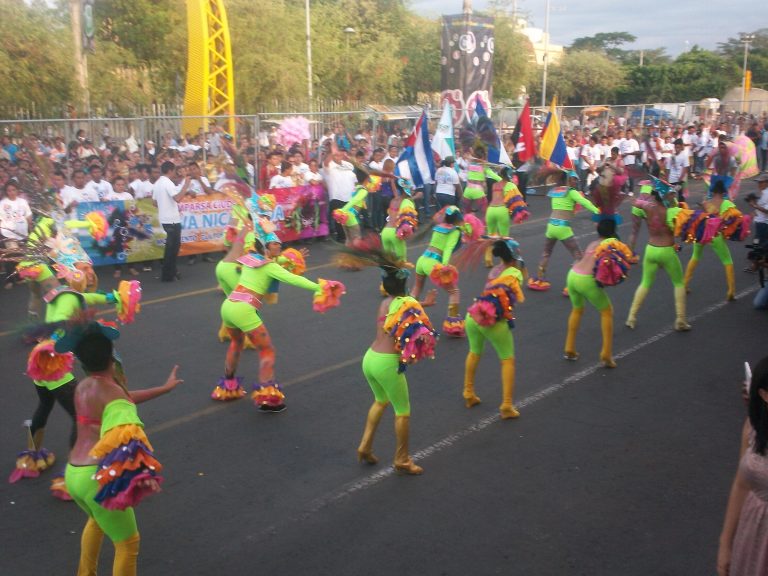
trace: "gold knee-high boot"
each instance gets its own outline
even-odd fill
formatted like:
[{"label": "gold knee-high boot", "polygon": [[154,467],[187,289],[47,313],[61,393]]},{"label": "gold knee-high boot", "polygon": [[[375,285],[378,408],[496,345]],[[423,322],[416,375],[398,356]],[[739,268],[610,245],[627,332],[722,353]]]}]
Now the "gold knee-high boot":
[{"label": "gold knee-high boot", "polygon": [[480,398],[476,396],[474,386],[476,372],[481,356],[470,351],[467,355],[465,362],[465,370],[463,396],[467,408],[473,407],[481,402]]},{"label": "gold knee-high boot", "polygon": [[223,321],[222,322],[218,333],[218,337],[221,343],[230,340],[230,336],[228,331]]},{"label": "gold knee-high boot", "polygon": [[488,246],[485,250],[484,257],[484,262],[486,267],[491,268],[493,267],[493,257],[492,252],[493,248],[492,246]]},{"label": "gold knee-high boot", "polygon": [[691,325],[686,322],[686,294],[685,287],[675,287],[674,292],[676,316],[674,327],[676,331],[687,331],[691,329]]},{"label": "gold knee-high boot", "polygon": [[575,349],[575,339],[581,322],[584,309],[582,308],[572,308],[568,321],[567,334],[564,351],[564,357],[569,360],[576,360],[579,356]]},{"label": "gold knee-high boot", "polygon": [[386,408],[388,404],[375,401],[371,406],[368,413],[363,435],[357,451],[359,461],[372,465],[378,463],[378,458],[372,453],[372,447],[375,433]]},{"label": "gold knee-high boot", "polygon": [[[630,309],[628,317],[625,324],[628,328],[634,329],[636,325],[637,313],[645,300],[650,290],[641,285],[636,290]],[[684,295],[684,287],[683,289],[683,297]]]},{"label": "gold knee-high boot", "polygon": [[137,572],[137,564],[139,549],[140,537],[138,533],[124,541],[114,543],[115,549],[115,555],[113,567],[113,576],[136,576]]},{"label": "gold knee-high boot", "polygon": [[96,576],[99,557],[104,534],[101,529],[93,518],[89,518],[82,532],[80,557],[77,576]]},{"label": "gold knee-high boot", "polygon": [[690,282],[697,267],[699,262],[698,259],[691,259],[688,263],[686,269],[684,277],[685,288],[686,292],[690,292]]},{"label": "gold knee-high boot", "polygon": [[616,364],[613,358],[612,353],[613,327],[613,310],[610,306],[600,312],[601,317],[602,345],[600,359],[604,368],[615,368]]},{"label": "gold knee-high boot", "polygon": [[502,403],[499,408],[502,419],[510,419],[519,417],[519,413],[512,403],[515,385],[515,358],[509,358],[501,361],[502,391]]},{"label": "gold knee-high boot", "polygon": [[735,287],[734,264],[729,264],[725,265],[724,264],[726,277],[727,287],[727,295],[726,299],[729,301],[735,300]]},{"label": "gold knee-high boot", "polygon": [[414,475],[418,475],[424,472],[422,468],[414,464],[408,453],[409,437],[409,428],[410,416],[395,416],[396,448],[394,463],[395,470],[399,473]]}]

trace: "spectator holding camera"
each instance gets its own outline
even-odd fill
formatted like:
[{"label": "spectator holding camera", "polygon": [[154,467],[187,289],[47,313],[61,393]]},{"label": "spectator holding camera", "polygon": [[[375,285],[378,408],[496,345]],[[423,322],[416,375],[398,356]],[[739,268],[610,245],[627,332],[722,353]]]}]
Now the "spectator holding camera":
[{"label": "spectator holding camera", "polygon": [[755,211],[755,215],[754,219],[757,244],[763,248],[768,247],[768,173],[762,173],[756,180],[758,187],[758,192],[755,194],[750,194],[747,198],[748,203]]}]

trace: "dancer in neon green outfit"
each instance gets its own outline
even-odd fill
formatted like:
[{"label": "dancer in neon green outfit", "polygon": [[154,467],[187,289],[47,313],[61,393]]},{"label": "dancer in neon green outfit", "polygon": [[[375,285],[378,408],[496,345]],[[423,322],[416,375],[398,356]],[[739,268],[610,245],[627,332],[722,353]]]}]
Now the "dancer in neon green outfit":
[{"label": "dancer in neon green outfit", "polygon": [[[122,368],[114,359],[112,341],[119,336],[116,329],[93,322],[84,326],[68,329],[67,333],[57,344],[57,352],[74,352],[88,375],[77,387],[74,400],[77,411],[77,441],[70,453],[66,471],[66,486],[73,499],[89,518],[82,532],[78,575],[91,576],[97,573],[100,551],[105,533],[113,543],[115,552],[112,574],[116,576],[136,576],[140,539],[133,506],[146,494],[158,491],[161,479],[155,475],[161,467],[151,454],[151,446],[141,430],[144,426],[138,416],[135,404],[144,402],[169,392],[183,381],[175,377],[178,366],[174,368],[164,385],[144,390],[128,391]],[[107,454],[107,450],[135,455],[131,451],[142,452],[134,461],[143,463],[133,474],[140,473],[142,478],[136,486],[134,495],[121,504],[111,504],[107,507],[102,494],[102,487],[96,477],[102,468],[99,454]],[[140,439],[144,443],[139,447],[128,441]],[[126,487],[129,481],[124,476],[114,483],[123,482]],[[117,477],[124,473],[111,467]],[[150,458],[152,462],[152,469],[147,468]]]},{"label": "dancer in neon green outfit", "polygon": [[537,276],[529,278],[528,287],[533,290],[542,291],[548,290],[552,286],[546,279],[546,272],[549,260],[555,245],[559,240],[567,248],[576,262],[584,256],[574,236],[571,224],[576,204],[579,204],[594,214],[599,214],[599,209],[581,194],[576,188],[578,184],[578,176],[572,171],[562,172],[560,178],[563,185],[553,188],[548,194],[551,200],[552,210],[546,230],[544,250],[537,271]]},{"label": "dancer in neon green outfit", "polygon": [[[441,211],[444,215],[443,223],[435,226],[427,248],[417,261],[415,270],[416,276],[414,286],[410,293],[412,297],[419,299],[427,277],[431,276],[437,265],[445,274],[439,285],[447,291],[449,297],[447,317],[443,325],[443,332],[450,336],[457,337],[464,337],[464,321],[459,315],[460,292],[458,286],[458,272],[450,263],[451,257],[455,249],[459,246],[461,241],[462,231],[459,225],[462,221],[461,211],[456,206],[448,206]],[[435,292],[430,292],[425,300],[424,305],[428,306],[434,304]]]},{"label": "dancer in neon green outfit", "polygon": [[486,162],[485,159],[487,155],[486,151],[481,147],[477,147],[474,151],[475,158],[471,158],[467,170],[467,185],[462,194],[462,209],[465,214],[469,214],[472,211],[473,203],[478,217],[485,218],[488,203],[486,192],[486,178],[498,182],[502,179],[496,174]]},{"label": "dancer in neon green outfit", "polygon": [[492,246],[492,255],[501,258],[502,263],[490,271],[484,291],[469,308],[465,320],[466,333],[469,343],[469,351],[466,357],[463,396],[466,406],[470,408],[480,403],[480,399],[475,393],[475,379],[476,371],[487,340],[493,346],[501,364],[502,402],[499,407],[501,419],[513,419],[519,417],[519,412],[513,404],[513,399],[515,384],[515,350],[512,329],[514,325],[513,309],[516,304],[525,301],[522,290],[523,276],[521,269],[524,265],[519,253],[519,244],[511,239],[502,239],[494,242]]},{"label": "dancer in neon green outfit", "polygon": [[[575,347],[576,336],[583,316],[585,300],[597,309],[601,318],[602,346],[599,358],[604,368],[615,368],[616,364],[612,356],[613,330],[613,308],[610,300],[602,285],[596,280],[598,275],[596,265],[599,257],[599,265],[610,263],[612,258],[620,258],[622,263],[627,265],[634,260],[630,248],[616,240],[616,221],[606,219],[599,222],[597,228],[599,239],[589,244],[582,259],[573,266],[569,273],[567,282],[568,292],[572,307],[568,322],[567,336],[564,348],[564,357],[568,360],[577,360],[579,356]],[[606,241],[612,239],[613,244],[609,248],[614,252],[600,253],[600,248],[606,245]],[[627,274],[625,270],[621,279]]]},{"label": "dancer in neon green outfit", "polygon": [[[725,238],[721,232],[712,240],[711,247],[723,265],[725,270],[727,288],[726,301],[735,301],[735,277],[733,260]],[[713,197],[702,204],[707,212],[724,217],[729,213],[741,216],[734,203],[726,197],[727,191],[723,182],[718,180],[713,187],[711,193]],[[690,283],[705,246],[696,242],[693,249],[693,254],[686,268],[684,280],[686,291],[690,293]]]},{"label": "dancer in neon green outfit", "polygon": [[637,314],[653,284],[659,267],[663,268],[668,274],[673,285],[676,318],[673,327],[678,331],[687,331],[692,328],[686,319],[686,295],[682,267],[676,250],[674,237],[675,218],[682,208],[676,207],[675,191],[660,181],[656,181],[650,200],[638,198],[634,205],[644,211],[649,233],[649,238],[642,262],[642,280],[635,293],[625,325],[634,329],[637,322]]},{"label": "dancer in neon green outfit", "polygon": [[406,295],[407,270],[398,267],[399,263],[393,262],[384,268],[383,285],[387,295],[378,310],[376,336],[364,357],[362,366],[364,375],[374,395],[374,401],[369,409],[363,435],[357,451],[359,461],[374,465],[379,459],[373,454],[373,441],[379,423],[388,405],[392,405],[395,415],[396,450],[394,460],[394,468],[399,474],[420,475],[424,470],[415,464],[409,455],[408,449],[411,408],[403,358],[407,357],[409,364],[421,358],[414,358],[407,348],[409,342],[425,338],[434,347],[434,332],[424,311],[415,299]]},{"label": "dancer in neon green outfit", "polygon": [[395,194],[390,202],[387,212],[388,214],[386,224],[381,233],[381,239],[383,250],[388,253],[393,254],[401,261],[407,261],[407,248],[406,239],[414,233],[418,225],[418,214],[411,196],[412,185],[409,181],[399,178],[393,188]]},{"label": "dancer in neon green outfit", "polygon": [[[512,167],[504,167],[500,173],[501,180],[493,185],[491,201],[486,213],[486,235],[493,237],[509,237],[510,224],[513,218],[516,224],[525,220],[529,215],[527,207],[517,186],[513,181],[514,174]],[[488,268],[493,267],[492,246],[488,246],[485,255],[485,264]]]},{"label": "dancer in neon green outfit", "polygon": [[243,267],[238,284],[221,307],[222,319],[231,339],[225,362],[225,376],[220,379],[211,396],[216,400],[228,400],[241,398],[245,393],[241,385],[242,378],[235,377],[245,338],[249,340],[259,354],[259,381],[253,385],[252,399],[262,412],[278,412],[285,409],[284,396],[274,377],[275,351],[269,334],[259,314],[264,299],[274,280],[315,292],[315,310],[322,312],[338,304],[338,298],[343,292],[343,285],[337,282],[321,280],[316,283],[286,270],[271,258],[264,255],[264,246],[274,243],[277,239],[272,229],[266,229],[267,221],[254,226],[259,233],[259,239],[246,239],[247,253],[238,260]]}]

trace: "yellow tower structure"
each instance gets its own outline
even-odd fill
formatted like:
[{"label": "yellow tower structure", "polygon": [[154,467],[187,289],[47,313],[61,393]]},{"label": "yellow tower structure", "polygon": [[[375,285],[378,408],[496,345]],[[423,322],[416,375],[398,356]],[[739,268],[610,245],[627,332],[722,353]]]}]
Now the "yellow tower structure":
[{"label": "yellow tower structure", "polygon": [[[184,116],[228,116],[224,127],[230,134],[235,135],[235,118],[234,73],[229,28],[223,0],[187,0],[188,32],[188,60],[184,107]],[[207,132],[209,120],[204,118],[190,118],[183,121],[183,132],[194,136],[201,128]]]}]

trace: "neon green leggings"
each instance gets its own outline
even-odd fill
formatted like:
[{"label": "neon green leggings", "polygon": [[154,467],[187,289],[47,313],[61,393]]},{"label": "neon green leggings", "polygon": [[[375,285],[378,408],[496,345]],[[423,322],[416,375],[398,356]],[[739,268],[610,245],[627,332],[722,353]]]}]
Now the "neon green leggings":
[{"label": "neon green leggings", "polygon": [[514,340],[512,332],[505,321],[500,321],[491,326],[480,326],[468,313],[465,318],[465,330],[469,343],[470,352],[478,355],[482,355],[485,347],[486,340],[489,341],[495,350],[500,360],[513,359],[515,355]]},{"label": "neon green leggings", "polygon": [[590,274],[577,273],[573,269],[568,273],[567,282],[568,294],[573,308],[578,309],[583,308],[585,300],[589,301],[599,312],[611,306],[611,302],[607,294],[604,289],[598,286],[593,276]]},{"label": "neon green leggings", "polygon": [[400,355],[396,353],[380,353],[369,349],[365,354],[362,365],[364,375],[374,395],[376,401],[382,403],[391,403],[396,416],[410,416],[410,409],[409,392],[406,378],[404,373],[398,373]]},{"label": "neon green leggings", "polygon": [[120,542],[135,536],[138,532],[137,525],[133,508],[129,507],[123,511],[115,510],[108,510],[97,503],[94,499],[99,489],[99,484],[93,477],[99,466],[75,466],[67,464],[65,475],[65,481],[67,489],[70,495],[77,504],[88,516],[93,518],[104,533],[114,542]]},{"label": "neon green leggings", "polygon": [[506,206],[488,206],[486,213],[486,224],[487,234],[493,236],[508,236],[510,227],[510,218],[509,211]]},{"label": "neon green leggings", "polygon": [[382,247],[386,253],[394,254],[400,260],[407,260],[407,250],[406,241],[397,237],[396,232],[396,228],[390,227],[385,227],[381,232]]},{"label": "neon green leggings", "polygon": [[415,270],[418,275],[425,276],[429,276],[432,270],[439,261],[429,257],[425,256],[421,256],[417,261]]},{"label": "neon green leggings", "polygon": [[237,262],[231,262],[219,261],[216,266],[215,272],[218,283],[226,296],[230,296],[229,295],[239,282],[240,274],[239,270],[240,266]]},{"label": "neon green leggings", "polygon": [[645,289],[650,289],[654,282],[659,265],[667,272],[674,287],[683,287],[684,285],[682,266],[674,246],[659,247],[648,244],[646,247],[642,266],[643,270],[641,284]]},{"label": "neon green leggings", "polygon": [[547,226],[545,236],[546,238],[551,239],[563,241],[568,239],[574,236],[571,226],[557,226],[550,223]]},{"label": "neon green leggings", "polygon": [[229,300],[225,300],[221,308],[221,317],[226,328],[236,328],[244,332],[249,332],[261,326],[263,322],[255,308],[246,302],[234,302]]},{"label": "neon green leggings", "polygon": [[[724,266],[731,265],[733,264],[732,257],[726,241],[720,233],[712,240],[711,247]],[[699,260],[705,246],[697,243],[694,246],[691,260]]]}]

